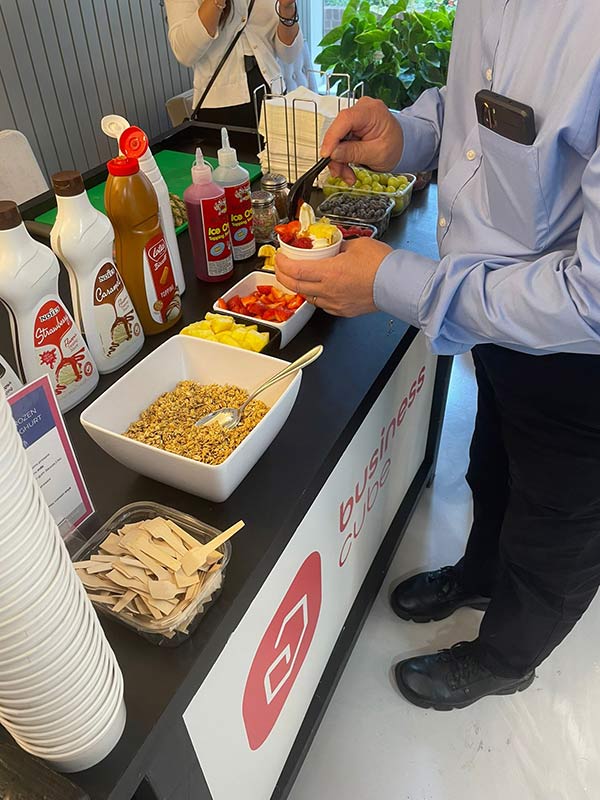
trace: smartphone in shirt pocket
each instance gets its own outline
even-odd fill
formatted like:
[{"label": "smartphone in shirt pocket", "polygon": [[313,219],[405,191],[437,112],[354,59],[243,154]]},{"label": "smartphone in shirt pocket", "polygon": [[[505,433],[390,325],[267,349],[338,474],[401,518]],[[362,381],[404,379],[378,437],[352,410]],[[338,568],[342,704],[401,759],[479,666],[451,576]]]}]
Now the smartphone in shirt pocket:
[{"label": "smartphone in shirt pocket", "polygon": [[543,250],[549,236],[549,218],[540,178],[539,161],[534,112],[530,107],[512,99],[483,89],[475,95],[484,170],[492,225],[515,239],[535,253]]}]

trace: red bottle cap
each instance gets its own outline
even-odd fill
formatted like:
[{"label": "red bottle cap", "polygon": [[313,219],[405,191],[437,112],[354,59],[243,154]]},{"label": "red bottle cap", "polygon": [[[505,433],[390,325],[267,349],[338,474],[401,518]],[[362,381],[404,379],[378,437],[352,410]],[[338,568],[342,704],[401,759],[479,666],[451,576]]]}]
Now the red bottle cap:
[{"label": "red bottle cap", "polygon": [[110,160],[107,164],[109,174],[116,176],[128,176],[133,175],[139,172],[139,163],[137,158],[120,156]]},{"label": "red bottle cap", "polygon": [[119,148],[126,156],[139,159],[148,150],[148,140],[147,136],[143,130],[136,126],[131,126],[123,132],[119,138]]}]

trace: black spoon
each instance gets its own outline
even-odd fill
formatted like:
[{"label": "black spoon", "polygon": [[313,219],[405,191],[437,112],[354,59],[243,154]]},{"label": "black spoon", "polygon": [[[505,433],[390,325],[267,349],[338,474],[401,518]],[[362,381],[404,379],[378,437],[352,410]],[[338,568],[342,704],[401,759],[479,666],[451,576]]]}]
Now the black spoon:
[{"label": "black spoon", "polygon": [[[296,220],[299,218],[300,209],[304,202],[309,203],[315,179],[331,162],[331,156],[320,159],[292,185],[288,195],[288,217],[289,221]],[[350,135],[341,140],[341,142],[350,141],[352,137]]]},{"label": "black spoon", "polygon": [[309,203],[315,179],[328,165],[331,161],[331,157],[323,157],[318,161],[292,185],[288,195],[288,217],[289,221],[295,220],[299,218],[300,209],[305,202]]}]

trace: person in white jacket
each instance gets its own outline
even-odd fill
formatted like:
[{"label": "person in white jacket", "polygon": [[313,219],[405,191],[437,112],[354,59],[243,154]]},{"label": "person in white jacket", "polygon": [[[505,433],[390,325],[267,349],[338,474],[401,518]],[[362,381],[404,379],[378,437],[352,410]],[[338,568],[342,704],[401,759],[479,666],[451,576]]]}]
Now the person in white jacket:
[{"label": "person in white jacket", "polygon": [[250,0],[166,0],[170,42],[174,55],[181,64],[194,69],[194,108],[202,98],[224,55],[238,31],[243,30],[235,46],[203,100],[196,117],[200,121],[256,128],[253,98],[254,89],[263,84],[278,91],[284,89],[277,80],[282,74],[281,63],[291,64],[302,54],[303,38],[298,23],[296,0],[256,0],[249,15]]}]

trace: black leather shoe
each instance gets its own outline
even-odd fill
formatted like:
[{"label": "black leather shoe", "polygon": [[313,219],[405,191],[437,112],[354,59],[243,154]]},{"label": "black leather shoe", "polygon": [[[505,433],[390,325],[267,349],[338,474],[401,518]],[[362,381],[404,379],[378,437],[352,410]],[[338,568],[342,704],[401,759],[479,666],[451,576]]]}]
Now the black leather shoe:
[{"label": "black leather shoe", "polygon": [[463,589],[460,578],[460,569],[454,566],[448,566],[436,571],[421,573],[406,580],[399,584],[392,594],[390,602],[393,610],[401,619],[422,623],[442,620],[448,617],[461,607],[469,607],[484,611],[490,603],[489,598],[467,592]]},{"label": "black leather shoe", "polygon": [[463,642],[439,653],[409,659],[399,663],[395,668],[396,681],[401,694],[413,704],[422,708],[440,710],[462,709],[489,695],[508,695],[525,690],[534,682],[535,670],[519,678],[508,678],[495,676],[479,660],[477,644],[473,642]]}]

